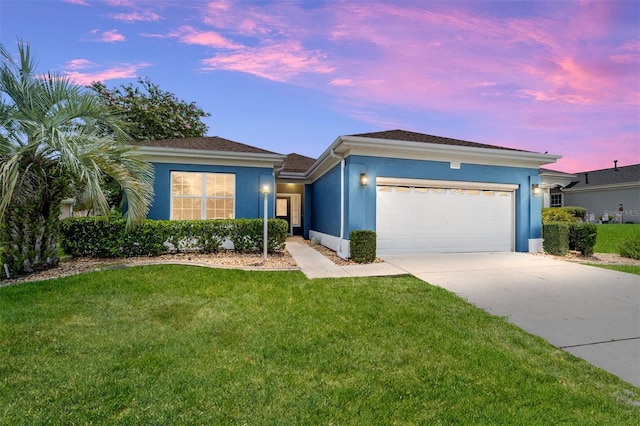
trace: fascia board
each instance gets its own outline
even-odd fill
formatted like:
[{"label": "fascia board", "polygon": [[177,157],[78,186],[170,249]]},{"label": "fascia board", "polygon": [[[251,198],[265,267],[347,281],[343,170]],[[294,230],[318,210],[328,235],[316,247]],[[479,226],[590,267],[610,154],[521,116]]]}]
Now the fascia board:
[{"label": "fascia board", "polygon": [[566,193],[572,193],[587,192],[609,190],[620,190],[627,189],[640,188],[640,181],[635,182],[621,183],[614,184],[600,185],[591,185],[587,187],[571,188],[563,188],[562,191]]},{"label": "fascia board", "polygon": [[280,172],[276,177],[277,183],[288,183],[305,184],[310,183],[306,177],[306,173],[292,173],[294,172],[284,173]]},{"label": "fascia board", "polygon": [[220,165],[232,165],[248,167],[266,167],[271,168],[282,165],[286,156],[278,154],[250,153],[220,151],[167,148],[163,147],[137,147],[137,152],[143,156],[148,162],[167,163],[173,163],[178,162],[183,163],[205,165],[215,164]]},{"label": "fascia board", "polygon": [[573,180],[577,178],[577,175],[560,172],[541,172],[538,174],[542,177],[547,177],[564,179],[568,179]]},{"label": "fascia board", "polygon": [[545,164],[553,163],[563,156],[519,151],[437,144],[403,141],[356,137],[344,137],[341,148],[338,152],[342,153],[348,150],[350,155],[366,155],[380,157],[404,158],[466,163],[507,166],[538,167]]},{"label": "fascia board", "polygon": [[343,137],[341,136],[334,140],[334,141],[320,156],[306,173],[305,176],[310,182],[313,182],[340,162],[340,160],[332,155],[332,151],[337,151],[342,143]]}]

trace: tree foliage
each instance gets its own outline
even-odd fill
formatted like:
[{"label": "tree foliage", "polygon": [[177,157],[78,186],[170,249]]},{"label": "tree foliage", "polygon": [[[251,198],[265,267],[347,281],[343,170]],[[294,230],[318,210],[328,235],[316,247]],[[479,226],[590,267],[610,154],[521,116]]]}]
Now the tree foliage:
[{"label": "tree foliage", "polygon": [[66,77],[49,73],[37,74],[28,43],[18,43],[19,59],[15,61],[4,46],[0,45],[0,182],[0,234],[2,246],[0,261],[8,266],[13,273],[23,273],[54,266],[58,263],[57,248],[58,227],[61,201],[75,188],[84,192],[97,211],[107,213],[110,209],[102,187],[105,177],[111,177],[123,191],[128,207],[125,216],[129,228],[145,218],[153,195],[153,170],[150,164],[141,159],[130,144],[122,123],[95,93],[72,82]]},{"label": "tree foliage", "polygon": [[208,126],[200,120],[211,115],[197,106],[195,102],[188,102],[178,99],[173,93],[162,90],[148,79],[138,78],[138,88],[132,84],[124,85],[109,90],[103,82],[94,82],[91,87],[103,100],[105,104],[119,114],[124,121],[128,123],[127,130],[134,140],[157,140],[205,136],[208,130]]}]

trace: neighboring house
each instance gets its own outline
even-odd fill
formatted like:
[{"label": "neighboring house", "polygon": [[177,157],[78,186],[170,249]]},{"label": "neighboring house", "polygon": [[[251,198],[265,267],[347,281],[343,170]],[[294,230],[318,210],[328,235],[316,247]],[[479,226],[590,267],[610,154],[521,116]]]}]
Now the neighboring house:
[{"label": "neighboring house", "polygon": [[[588,214],[593,214],[592,219],[598,220],[631,223],[640,223],[640,164],[620,166],[615,162],[613,168],[586,171],[567,176],[571,177],[570,182],[565,183],[554,189],[550,196],[553,197],[554,192],[559,195],[560,205],[549,204],[551,206],[580,206],[586,208]],[[546,182],[545,173],[541,168],[542,183]]]},{"label": "neighboring house", "polygon": [[155,200],[148,217],[158,219],[189,219],[223,217],[263,217],[261,185],[276,186],[276,192],[269,194],[269,216],[285,217],[290,222],[290,232],[318,238],[322,243],[348,258],[350,232],[359,229],[376,230],[378,255],[412,253],[495,251],[541,251],[541,196],[533,193],[540,184],[539,166],[557,161],[560,156],[544,154],[399,130],[386,131],[338,137],[317,160],[295,154],[285,156],[216,137],[146,142],[140,144],[142,153],[155,167]]}]

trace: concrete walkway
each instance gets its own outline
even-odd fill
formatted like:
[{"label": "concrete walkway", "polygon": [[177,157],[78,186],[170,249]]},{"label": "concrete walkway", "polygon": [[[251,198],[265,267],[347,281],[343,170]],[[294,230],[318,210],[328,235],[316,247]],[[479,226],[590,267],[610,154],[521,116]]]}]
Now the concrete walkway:
[{"label": "concrete walkway", "polygon": [[300,239],[294,237],[287,240],[286,244],[286,248],[302,271],[309,279],[322,278],[358,277],[400,275],[408,273],[406,271],[387,263],[377,263],[358,265],[341,266],[336,264],[314,249],[310,247]]}]

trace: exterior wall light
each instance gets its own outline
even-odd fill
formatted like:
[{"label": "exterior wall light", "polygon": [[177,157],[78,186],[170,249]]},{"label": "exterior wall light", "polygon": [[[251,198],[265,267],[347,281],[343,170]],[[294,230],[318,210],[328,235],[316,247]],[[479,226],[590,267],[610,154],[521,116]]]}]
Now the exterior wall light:
[{"label": "exterior wall light", "polygon": [[264,218],[263,223],[264,221],[263,238],[263,260],[266,264],[267,258],[268,236],[268,195],[271,191],[271,189],[268,185],[264,185],[260,190],[264,195]]},{"label": "exterior wall light", "polygon": [[360,185],[363,186],[367,186],[369,181],[369,180],[368,176],[364,173],[361,173],[360,176]]},{"label": "exterior wall light", "polygon": [[532,193],[535,194],[541,194],[542,192],[542,190],[538,184],[532,184]]}]

